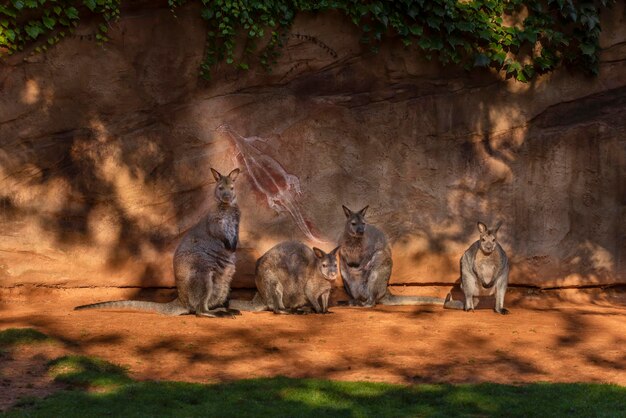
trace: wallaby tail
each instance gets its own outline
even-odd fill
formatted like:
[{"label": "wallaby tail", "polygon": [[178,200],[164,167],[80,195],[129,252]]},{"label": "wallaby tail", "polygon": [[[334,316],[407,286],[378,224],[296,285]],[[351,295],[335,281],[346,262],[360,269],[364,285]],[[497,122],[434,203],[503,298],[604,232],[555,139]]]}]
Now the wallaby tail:
[{"label": "wallaby tail", "polygon": [[268,306],[264,302],[261,297],[259,293],[257,292],[251,301],[232,299],[234,300],[229,300],[228,307],[232,309],[236,309],[246,311],[258,312],[268,310]]},{"label": "wallaby tail", "polygon": [[176,316],[190,313],[189,309],[182,307],[177,298],[171,302],[163,303],[145,301],[127,300],[102,302],[98,303],[79,306],[75,307],[74,310],[97,309],[116,308],[155,312],[160,314]]},{"label": "wallaby tail", "polygon": [[385,305],[429,305],[427,304],[444,305],[444,299],[435,297],[413,296],[405,296],[393,295],[390,293],[388,291],[378,303]]}]

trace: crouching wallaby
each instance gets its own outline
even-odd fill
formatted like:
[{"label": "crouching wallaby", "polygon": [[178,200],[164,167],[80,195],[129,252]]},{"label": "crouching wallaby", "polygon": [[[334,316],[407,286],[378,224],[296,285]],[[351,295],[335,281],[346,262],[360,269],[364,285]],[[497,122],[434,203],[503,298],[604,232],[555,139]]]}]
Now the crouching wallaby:
[{"label": "crouching wallaby", "polygon": [[228,307],[240,310],[256,311],[271,310],[277,314],[300,313],[306,313],[312,308],[317,313],[328,313],[328,306],[332,283],[338,276],[336,257],[337,248],[327,254],[317,248],[311,249],[302,243],[289,241],[281,243],[273,247],[257,260],[256,267],[256,285],[258,290],[252,301],[231,300]]},{"label": "crouching wallaby", "polygon": [[349,304],[371,307],[378,303],[386,305],[404,305],[443,304],[444,300],[440,298],[430,297],[402,296],[392,295],[387,288],[392,269],[392,262],[391,249],[382,231],[365,222],[365,216],[368,206],[357,212],[352,212],[347,206],[342,206],[347,219],[344,232],[341,238],[339,247],[340,269],[345,289],[350,298]]},{"label": "crouching wallaby", "polygon": [[225,177],[211,167],[212,173],[217,183],[214,192],[216,207],[196,225],[184,235],[174,254],[174,271],[178,295],[176,299],[167,303],[128,300],[104,302],[76,307],[76,310],[100,308],[117,308],[150,311],[168,315],[194,314],[206,317],[232,316],[240,313],[224,307],[230,290],[230,285],[235,269],[235,252],[238,242],[240,211],[237,205],[234,183],[240,171],[236,168]]},{"label": "crouching wallaby", "polygon": [[506,253],[497,241],[496,235],[501,225],[501,221],[492,231],[484,224],[478,221],[478,228],[480,235],[480,239],[472,244],[460,259],[461,279],[461,287],[465,297],[465,303],[453,300],[450,293],[447,297],[444,307],[454,309],[461,309],[474,311],[478,304],[480,296],[495,295],[495,306],[494,311],[501,314],[509,314],[508,310],[504,308],[504,299],[508,283],[509,264]]}]

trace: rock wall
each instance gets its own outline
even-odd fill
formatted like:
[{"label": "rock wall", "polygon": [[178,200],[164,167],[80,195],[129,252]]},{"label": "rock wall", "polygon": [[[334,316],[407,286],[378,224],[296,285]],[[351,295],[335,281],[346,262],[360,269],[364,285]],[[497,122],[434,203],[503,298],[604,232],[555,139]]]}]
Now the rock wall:
[{"label": "rock wall", "polygon": [[[331,250],[343,228],[342,203],[356,210],[370,204],[369,221],[384,229],[394,247],[393,283],[454,283],[458,278],[458,260],[465,248],[477,238],[476,221],[505,221],[499,236],[512,261],[511,283],[547,287],[626,283],[626,9],[619,1],[604,18],[600,75],[592,78],[562,70],[527,84],[504,80],[497,74],[481,70],[470,73],[418,59],[420,53],[389,41],[377,55],[368,52],[349,23],[334,14],[298,16],[283,53],[270,75],[260,70],[244,72],[220,65],[209,84],[197,78],[204,42],[204,25],[193,8],[181,8],[175,20],[167,8],[149,7],[126,11],[111,32],[112,41],[100,48],[91,40],[94,29],[84,24],[78,34],[41,55],[12,57],[0,66],[0,285],[41,284],[60,286],[173,286],[171,256],[181,235],[205,213],[212,203],[212,178],[209,166],[228,173],[236,164],[244,169],[239,182],[239,200],[243,215],[236,287],[252,287],[254,260],[278,241],[295,238]],[[231,133],[215,129],[227,123]]]}]

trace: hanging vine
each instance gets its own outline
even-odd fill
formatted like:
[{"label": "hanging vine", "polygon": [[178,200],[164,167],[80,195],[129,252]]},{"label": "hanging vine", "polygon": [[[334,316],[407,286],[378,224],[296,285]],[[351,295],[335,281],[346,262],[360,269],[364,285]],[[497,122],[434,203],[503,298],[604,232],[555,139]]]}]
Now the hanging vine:
[{"label": "hanging vine", "polygon": [[[376,52],[384,39],[397,38],[406,46],[415,46],[421,56],[468,69],[475,67],[491,67],[523,83],[563,65],[579,68],[588,73],[597,74],[600,30],[600,11],[608,7],[610,0],[581,1],[565,0],[402,0],[374,1],[348,0],[201,0],[201,17],[208,25],[204,59],[199,72],[207,79],[217,63],[224,62],[244,70],[258,64],[270,71],[297,13],[319,13],[333,10],[341,13],[360,29],[362,41]],[[106,42],[109,23],[119,18],[121,0],[9,0],[0,6],[0,54],[12,54],[33,46],[35,53],[44,50],[73,32],[82,16],[97,16],[100,21],[96,38],[98,42]],[[173,11],[190,0],[168,0],[168,4]]]}]

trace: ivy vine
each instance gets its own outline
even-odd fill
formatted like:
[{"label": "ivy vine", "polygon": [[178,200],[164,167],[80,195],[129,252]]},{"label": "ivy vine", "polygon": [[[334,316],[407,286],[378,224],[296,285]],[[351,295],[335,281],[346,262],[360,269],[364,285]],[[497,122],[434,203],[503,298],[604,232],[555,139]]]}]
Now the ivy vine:
[{"label": "ivy vine", "polygon": [[[202,18],[208,27],[204,59],[199,70],[202,76],[208,79],[216,64],[223,62],[246,70],[257,64],[270,70],[278,55],[297,13],[319,13],[334,10],[344,15],[361,30],[362,41],[376,52],[384,39],[397,38],[407,47],[414,46],[420,56],[469,69],[476,67],[491,67],[523,83],[563,65],[579,68],[588,73],[597,74],[601,10],[608,7],[610,0],[575,1],[571,0],[385,0],[200,0]],[[83,15],[97,16],[100,20],[96,37],[98,42],[106,42],[109,23],[120,17],[120,0],[9,0],[0,5],[0,54],[12,54],[32,47],[35,52],[40,52],[73,31]],[[174,11],[190,0],[168,0],[168,5]]]},{"label": "ivy vine", "polygon": [[63,38],[74,33],[82,15],[94,15],[99,16],[100,20],[95,38],[100,43],[106,42],[110,22],[120,18],[120,0],[9,0],[0,5],[0,56],[21,51],[28,47],[33,46],[33,52],[40,52],[57,43]]}]

